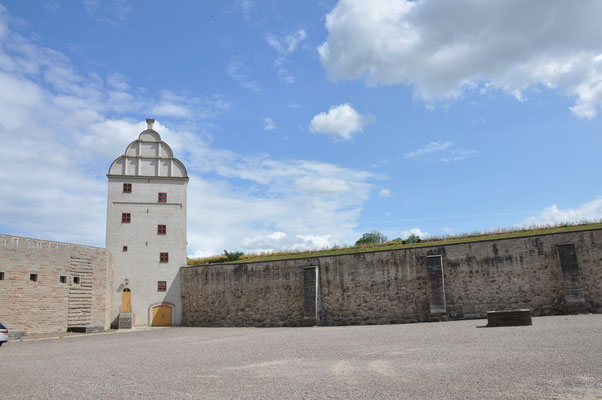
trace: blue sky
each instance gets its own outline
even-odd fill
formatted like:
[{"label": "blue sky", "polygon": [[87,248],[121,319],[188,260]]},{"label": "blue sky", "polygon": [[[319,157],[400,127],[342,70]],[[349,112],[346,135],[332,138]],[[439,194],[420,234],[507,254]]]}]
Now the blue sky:
[{"label": "blue sky", "polygon": [[426,236],[516,226],[602,218],[602,191],[600,171],[602,156],[602,31],[600,2],[477,0],[407,2],[403,0],[289,2],[252,0],[185,2],[95,0],[67,1],[2,1],[0,10],[0,157],[6,167],[0,171],[0,233],[103,246],[106,211],[106,175],[109,165],[143,129],[145,117],[156,118],[155,128],[188,168],[189,176],[188,254],[203,256],[230,250],[257,251],[318,248],[354,243],[364,232],[379,230],[390,238],[405,237],[411,232]]}]

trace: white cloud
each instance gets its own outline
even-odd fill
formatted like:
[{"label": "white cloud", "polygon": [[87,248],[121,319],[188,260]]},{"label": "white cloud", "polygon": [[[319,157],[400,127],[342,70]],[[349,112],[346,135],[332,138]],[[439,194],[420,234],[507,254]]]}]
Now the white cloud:
[{"label": "white cloud", "polygon": [[190,113],[187,107],[179,104],[172,103],[161,101],[152,108],[151,111],[152,115],[165,116],[186,117],[190,117]]},{"label": "white cloud", "polygon": [[[222,253],[224,249],[251,252],[266,252],[276,250],[304,250],[331,246],[338,243],[350,243],[357,235],[354,231],[362,206],[368,197],[370,185],[354,171],[339,169],[337,174],[343,177],[350,190],[344,191],[323,191],[324,187],[301,187],[294,184],[296,176],[310,175],[317,179],[321,174],[319,169],[311,171],[318,164],[311,162],[292,162],[295,166],[289,169],[291,162],[282,162],[266,159],[247,159],[236,155],[231,159],[219,155],[209,162],[220,171],[215,179],[203,178],[210,171],[206,171],[201,175],[191,175],[189,186],[189,198],[196,199],[193,207],[189,207],[189,253],[200,256]],[[241,190],[241,184],[231,185],[226,175],[250,181],[250,185]],[[199,166],[188,163],[189,170],[199,171]],[[236,165],[227,165],[226,158]],[[221,151],[208,147],[207,151]]]},{"label": "white cloud", "polygon": [[250,0],[235,0],[234,4],[234,8],[240,11],[243,16],[244,20],[250,20],[250,15],[252,10],[254,6],[254,1]]},{"label": "white cloud", "polygon": [[421,239],[425,239],[430,237],[430,234],[427,232],[425,232],[418,228],[412,228],[407,230],[403,230],[401,233],[401,237],[405,239],[406,238],[411,235],[416,235]]},{"label": "white cloud", "polygon": [[212,118],[225,111],[230,107],[230,102],[226,101],[218,95],[203,98],[178,95],[170,91],[160,91],[158,100],[146,100],[153,104],[149,111],[149,113],[155,116],[187,119],[198,118]]},{"label": "white cloud", "polygon": [[108,75],[106,80],[108,85],[118,90],[125,91],[130,89],[130,85],[127,82],[127,80],[123,74],[117,73],[113,73]]},{"label": "white cloud", "polygon": [[327,113],[323,112],[316,115],[311,119],[310,128],[311,132],[335,135],[344,140],[351,140],[354,133],[363,131],[363,127],[367,121],[365,117],[359,114],[350,104],[346,103],[341,105],[331,107]]},{"label": "white cloud", "polygon": [[296,79],[293,75],[291,75],[285,66],[288,62],[288,58],[296,49],[301,42],[306,39],[307,35],[306,31],[303,29],[296,30],[296,32],[279,37],[273,34],[267,35],[266,40],[269,45],[277,51],[278,56],[274,62],[275,69],[279,78],[289,84],[295,83]]},{"label": "white cloud", "polygon": [[602,37],[602,24],[598,23],[602,11],[602,1],[569,2],[562,0],[533,1],[503,0],[458,0],[453,2],[433,0],[410,1],[400,0],[340,0],[335,7],[326,17],[327,39],[319,48],[321,62],[333,79],[364,79],[367,84],[400,84],[414,88],[416,97],[429,103],[458,98],[467,90],[479,92],[499,89],[523,101],[527,90],[543,86],[576,98],[571,110],[577,117],[594,118],[602,105],[602,43],[598,38]]},{"label": "white cloud", "polygon": [[269,45],[275,49],[278,53],[285,54],[289,54],[294,52],[300,42],[301,42],[307,37],[307,33],[304,29],[300,29],[295,32],[281,37],[278,37],[274,35],[268,35],[266,39]]},{"label": "white cloud", "polygon": [[55,12],[56,12],[60,9],[61,5],[55,0],[46,0],[44,3],[44,7],[50,11]]},{"label": "white cloud", "polygon": [[260,93],[262,89],[258,82],[250,78],[250,74],[248,68],[240,61],[230,61],[227,66],[227,71],[230,76],[243,87],[255,93]]},{"label": "white cloud", "polygon": [[348,192],[351,188],[345,180],[330,178],[321,178],[306,176],[305,177],[299,178],[295,180],[295,185],[299,190],[313,193],[332,194],[343,193]]},{"label": "white cloud", "polygon": [[264,130],[274,130],[275,128],[275,123],[270,117],[266,117],[262,119],[262,121],[264,124]]},{"label": "white cloud", "polygon": [[[265,155],[245,155],[212,146],[203,139],[202,121],[228,109],[228,102],[219,96],[203,98],[187,97],[167,92],[138,94],[127,82],[129,77],[117,75],[106,77],[96,75],[84,76],[76,72],[67,57],[53,50],[40,47],[12,32],[4,9],[0,6],[0,139],[0,159],[7,168],[0,169],[0,193],[11,195],[0,196],[0,232],[104,247],[107,183],[105,175],[110,164],[146,126],[142,120],[152,110],[162,110],[168,115],[156,121],[155,128],[187,167],[190,177],[188,194],[190,201],[188,211],[188,251],[196,255],[222,254],[223,249],[249,251],[256,249],[309,249],[350,242],[358,235],[354,231],[361,211],[371,192],[373,175],[368,172],[310,160],[275,159]],[[244,241],[264,236],[266,246]],[[172,111],[166,104],[182,106],[187,112]]]},{"label": "white cloud", "polygon": [[[189,198],[195,198],[194,208],[189,206],[189,250],[197,256],[221,253],[223,249],[249,251],[269,251],[275,249],[306,249],[317,246],[315,241],[308,241],[309,235],[322,238],[328,237],[329,245],[352,242],[357,234],[353,231],[363,206],[373,186],[367,181],[373,177],[369,172],[348,169],[325,163],[301,160],[276,160],[263,156],[246,156],[196,143],[191,146],[195,156],[189,159],[187,165],[189,172],[194,171],[189,184]],[[267,237],[274,232],[283,232],[288,236],[284,240]],[[261,243],[249,240],[261,237]],[[301,234],[305,239],[297,238]],[[212,175],[216,178],[205,178]]]},{"label": "white cloud", "polygon": [[390,161],[387,159],[380,159],[382,160],[378,160],[370,165],[373,168],[380,168],[389,164],[390,164]]},{"label": "white cloud", "polygon": [[454,229],[453,229],[449,227],[444,227],[440,229],[448,235],[453,235],[455,233]]},{"label": "white cloud", "polygon": [[286,233],[282,232],[274,232],[274,233],[267,235],[267,237],[274,240],[278,240],[283,239],[287,237]]},{"label": "white cloud", "polygon": [[113,25],[120,23],[126,22],[133,13],[133,9],[128,0],[110,0],[106,1],[98,0],[83,0],[84,6],[89,17],[101,22]]},{"label": "white cloud", "polygon": [[477,150],[461,148],[451,148],[455,144],[452,142],[433,141],[422,147],[414,151],[406,153],[405,158],[411,159],[420,157],[437,152],[447,152],[446,156],[441,158],[440,161],[445,162],[455,162],[479,155]]},{"label": "white cloud", "polygon": [[378,192],[378,196],[382,198],[387,198],[391,197],[392,194],[390,189],[383,188]]},{"label": "white cloud", "polygon": [[[113,120],[107,119],[90,125],[86,131],[79,138],[79,144],[84,151],[90,153],[95,153],[108,159],[117,157],[135,137],[132,137],[132,132],[146,130],[145,123],[141,121],[136,123],[123,120]],[[155,128],[159,129],[160,123],[157,123]]]},{"label": "white cloud", "polygon": [[540,225],[548,225],[562,223],[571,223],[585,221],[597,221],[602,220],[602,197],[599,198],[571,209],[571,208],[563,210],[558,208],[556,204],[546,208],[538,215],[529,217],[524,220],[520,223],[521,226]]},{"label": "white cloud", "polygon": [[313,235],[297,235],[296,237],[304,241],[305,243],[297,245],[297,248],[294,250],[324,249],[330,247],[334,244],[331,240],[332,235]]},{"label": "white cloud", "polygon": [[423,147],[412,152],[406,153],[405,158],[414,158],[422,156],[430,153],[437,152],[444,150],[448,148],[454,144],[453,142],[447,142],[435,141],[429,143]]},{"label": "white cloud", "polygon": [[442,163],[443,162],[454,162],[463,160],[478,155],[478,151],[476,150],[464,149],[453,149],[449,151],[451,155],[447,157],[441,158]]},{"label": "white cloud", "polygon": [[331,247],[335,244],[332,240],[332,235],[303,235],[289,236],[282,232],[277,232],[270,234],[257,236],[250,238],[245,238],[242,242],[248,253],[269,253],[284,249],[291,251],[303,251],[327,248]]}]

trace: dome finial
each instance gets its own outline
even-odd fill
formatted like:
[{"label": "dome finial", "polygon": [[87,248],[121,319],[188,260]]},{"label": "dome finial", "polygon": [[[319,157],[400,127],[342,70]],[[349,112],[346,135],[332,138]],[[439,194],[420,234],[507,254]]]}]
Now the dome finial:
[{"label": "dome finial", "polygon": [[155,121],[155,120],[151,118],[147,118],[146,120],[147,124],[147,128],[148,130],[152,130],[153,129],[153,125]]}]

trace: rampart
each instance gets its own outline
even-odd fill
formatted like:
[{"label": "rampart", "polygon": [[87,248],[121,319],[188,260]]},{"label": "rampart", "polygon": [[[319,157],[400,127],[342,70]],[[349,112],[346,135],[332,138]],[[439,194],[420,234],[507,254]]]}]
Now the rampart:
[{"label": "rampart", "polygon": [[108,327],[110,306],[110,285],[112,274],[110,255],[106,249],[5,235],[0,235],[0,321],[6,326],[13,337],[34,333],[63,332],[69,329],[103,330]]},{"label": "rampart", "polygon": [[602,229],[593,230],[410,248],[264,262],[191,266],[181,268],[183,324],[190,326],[288,326],[404,323],[444,319],[482,318],[490,310],[530,308],[534,316],[586,312],[602,313]]}]

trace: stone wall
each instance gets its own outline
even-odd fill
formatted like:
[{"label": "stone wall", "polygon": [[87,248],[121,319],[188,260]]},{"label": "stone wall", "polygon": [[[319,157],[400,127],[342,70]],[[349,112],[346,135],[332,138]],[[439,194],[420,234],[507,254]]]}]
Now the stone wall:
[{"label": "stone wall", "polygon": [[273,263],[226,265],[207,267],[185,267],[181,269],[181,288],[183,292],[183,324],[205,326],[297,326],[303,324],[303,263],[295,260]]},{"label": "stone wall", "polygon": [[[110,256],[106,249],[5,235],[0,235],[0,271],[5,279],[0,280],[0,321],[7,327],[12,337],[33,333],[64,332],[69,328],[106,329],[109,321],[110,283],[112,274]],[[37,281],[31,281],[31,274],[37,274]]]},{"label": "stone wall", "polygon": [[[584,231],[465,243],[277,261],[220,265],[203,265],[182,268],[183,324],[195,326],[299,326],[316,324],[331,325],[403,323],[446,318],[456,319],[485,317],[488,310],[531,308],[534,315],[547,315],[581,311],[602,312],[602,230]],[[304,315],[304,269],[318,268],[317,299],[319,312],[314,320]],[[567,245],[575,250],[576,264],[568,275],[560,260],[558,246]]]}]

